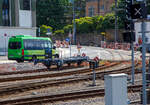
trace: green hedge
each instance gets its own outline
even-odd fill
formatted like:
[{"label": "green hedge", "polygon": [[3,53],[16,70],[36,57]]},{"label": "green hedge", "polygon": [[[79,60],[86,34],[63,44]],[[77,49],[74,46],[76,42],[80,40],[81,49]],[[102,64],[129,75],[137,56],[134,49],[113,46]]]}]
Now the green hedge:
[{"label": "green hedge", "polygon": [[43,25],[41,26],[40,27],[40,36],[48,36],[46,34],[48,29],[50,29],[51,33],[53,30],[54,29],[50,26]]},{"label": "green hedge", "polygon": [[64,30],[57,30],[52,34],[55,35],[64,35]]},{"label": "green hedge", "polygon": [[[105,16],[100,16],[88,17],[84,17],[77,19],[75,19],[76,25],[76,33],[87,33],[96,32],[98,33],[103,32],[108,29],[114,29],[115,27],[115,17],[114,13],[108,13],[110,14],[106,14]],[[73,29],[73,22],[72,24],[65,26],[64,27],[62,30],[57,30],[53,33],[58,34],[58,33],[63,35],[65,34],[68,34],[70,30],[71,32]],[[116,20],[118,21],[118,28],[122,28],[123,26],[123,21],[120,19]]]}]

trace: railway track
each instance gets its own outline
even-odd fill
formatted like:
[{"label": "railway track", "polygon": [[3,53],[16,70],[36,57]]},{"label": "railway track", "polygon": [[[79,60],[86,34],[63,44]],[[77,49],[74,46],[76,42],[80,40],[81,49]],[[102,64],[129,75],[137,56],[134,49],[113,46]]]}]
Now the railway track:
[{"label": "railway track", "polygon": [[[35,96],[31,95],[33,96],[27,96],[18,98],[10,99],[12,100],[6,99],[8,100],[4,99],[6,100],[0,100],[0,105],[36,105],[44,103],[52,103],[58,101],[64,101],[77,99],[81,98],[84,99],[82,98],[95,97],[104,97],[104,88],[100,87],[95,87],[95,88],[75,90],[76,91],[66,92],[54,94],[40,94]],[[132,86],[128,86],[128,92],[137,92],[141,91],[142,85],[136,85]]]},{"label": "railway track", "polygon": [[[0,89],[1,96],[6,95],[13,94],[19,92],[27,91],[37,89],[43,88],[51,86],[51,87],[53,86],[57,86],[63,84],[77,83],[83,81],[87,81],[92,80],[92,74],[87,74],[89,75],[80,75],[68,77],[63,78],[59,79],[55,80],[57,79],[52,80],[48,80],[37,82],[33,81],[33,82],[26,83],[22,83],[17,85],[2,87]],[[130,67],[126,67],[126,68],[110,71],[105,71],[97,72],[96,79],[103,79],[104,77],[104,75],[112,73],[117,73],[115,72],[119,73],[117,72],[121,73],[119,72],[124,73],[131,72]]]},{"label": "railway track", "polygon": [[[81,68],[77,70],[63,71],[53,73],[49,72],[41,72],[37,74],[36,73],[34,74],[20,75],[12,75],[14,76],[10,75],[11,76],[7,75],[9,76],[3,75],[5,76],[0,76],[0,80],[1,84],[3,82],[15,81],[22,80],[29,80],[33,79],[48,78],[57,77],[66,76],[79,74],[90,73],[92,72],[92,70],[88,68],[82,68],[81,70]],[[110,65],[100,67],[94,70],[98,71],[108,68],[119,65],[120,64],[122,64],[119,62],[117,62],[112,63],[108,64]],[[121,62],[123,63],[125,62]]]},{"label": "railway track", "polygon": [[[58,70],[56,66],[52,66],[50,69],[44,68],[46,69],[42,68],[44,69],[29,70],[25,70],[21,71],[22,70],[18,71],[4,72],[0,72],[0,76],[9,75],[19,74],[32,73],[43,72],[56,71]],[[83,64],[85,65],[75,66],[77,65],[73,65],[67,66],[69,65],[65,65],[60,69],[62,70],[71,69],[75,68],[73,69],[78,68],[80,68],[85,67],[83,66],[88,64]],[[103,66],[103,65],[102,64],[102,66]]]}]

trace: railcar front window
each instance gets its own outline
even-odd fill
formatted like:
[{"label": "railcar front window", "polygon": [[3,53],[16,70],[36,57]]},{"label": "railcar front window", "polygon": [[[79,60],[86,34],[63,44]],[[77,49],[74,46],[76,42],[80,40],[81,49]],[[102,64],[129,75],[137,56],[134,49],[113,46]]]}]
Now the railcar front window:
[{"label": "railcar front window", "polygon": [[21,42],[10,42],[9,44],[9,48],[12,49],[20,49],[21,47]]}]

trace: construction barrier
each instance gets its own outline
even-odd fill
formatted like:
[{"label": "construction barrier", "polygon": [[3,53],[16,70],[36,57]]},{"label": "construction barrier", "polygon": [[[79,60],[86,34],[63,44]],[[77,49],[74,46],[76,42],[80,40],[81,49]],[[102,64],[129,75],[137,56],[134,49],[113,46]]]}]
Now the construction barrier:
[{"label": "construction barrier", "polygon": [[[116,43],[110,42],[112,43],[103,41],[101,43],[101,47],[103,48],[116,49],[127,50],[125,51],[131,50],[131,44],[129,43]],[[134,43],[134,50],[137,51],[140,45],[136,43],[135,45]]]},{"label": "construction barrier", "polygon": [[69,42],[68,42],[64,40],[65,41],[56,40],[55,44],[56,42],[56,47],[58,48],[62,47],[60,48],[69,48]]},{"label": "construction barrier", "polygon": [[55,44],[56,42],[56,46],[57,48],[61,47],[61,41],[57,40],[56,40]]},{"label": "construction barrier", "polygon": [[118,45],[120,44],[116,43],[115,44],[115,49],[118,49]]}]

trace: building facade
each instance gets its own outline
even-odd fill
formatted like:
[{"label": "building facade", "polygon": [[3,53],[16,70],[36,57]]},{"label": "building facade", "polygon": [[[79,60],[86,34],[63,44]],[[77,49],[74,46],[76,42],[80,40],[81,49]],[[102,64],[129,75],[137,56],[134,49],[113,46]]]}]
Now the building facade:
[{"label": "building facade", "polygon": [[91,16],[101,15],[105,15],[107,13],[113,12],[111,11],[111,7],[115,0],[87,0],[86,3],[86,16],[93,17]]},{"label": "building facade", "polygon": [[8,46],[8,41],[9,37],[22,34],[25,35],[29,35],[36,36],[36,0],[0,0],[0,44],[0,55],[6,54]]}]

